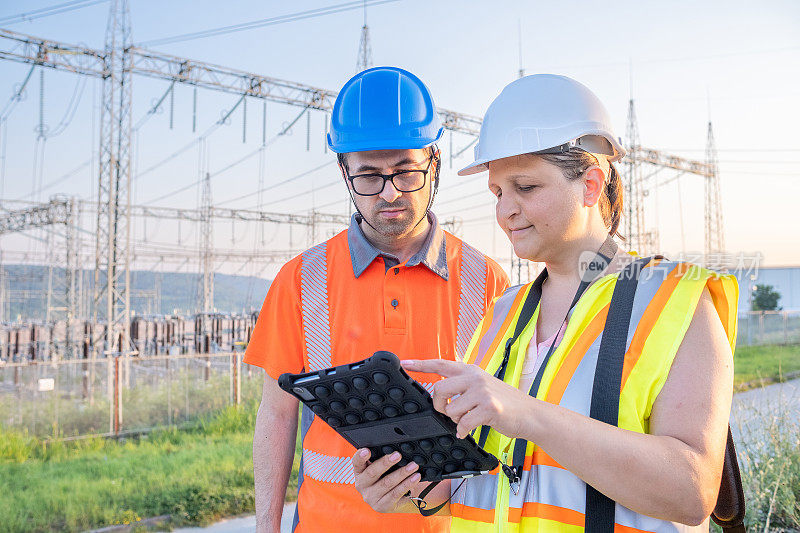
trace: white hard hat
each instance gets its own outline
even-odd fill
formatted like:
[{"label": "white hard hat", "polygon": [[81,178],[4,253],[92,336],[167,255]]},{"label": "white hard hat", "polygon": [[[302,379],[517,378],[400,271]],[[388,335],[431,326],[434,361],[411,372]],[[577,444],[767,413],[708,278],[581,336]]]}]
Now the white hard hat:
[{"label": "white hard hat", "polygon": [[608,112],[595,94],[582,84],[568,77],[548,74],[539,74],[522,77],[507,85],[489,107],[483,119],[478,142],[474,148],[475,160],[457,173],[462,176],[478,173],[488,169],[488,163],[502,158],[529,153],[552,153],[565,152],[572,148],[579,148],[590,153],[607,155],[609,161],[617,161],[625,155],[625,151],[614,134]]}]

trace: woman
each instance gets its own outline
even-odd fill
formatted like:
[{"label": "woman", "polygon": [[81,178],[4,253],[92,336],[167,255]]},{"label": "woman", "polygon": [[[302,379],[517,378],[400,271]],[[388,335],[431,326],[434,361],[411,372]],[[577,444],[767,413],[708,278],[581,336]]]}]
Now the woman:
[{"label": "woman", "polygon": [[[612,131],[606,110],[590,89],[564,76],[536,75],[515,80],[494,100],[484,119],[474,161],[460,175],[489,170],[489,188],[496,197],[496,217],[519,257],[545,263],[545,270],[534,283],[509,289],[488,311],[470,344],[464,364],[444,361],[404,361],[406,370],[438,373],[445,378],[434,386],[434,406],[457,423],[460,438],[470,433],[505,465],[488,475],[438,485],[425,498],[431,505],[453,498],[440,512],[452,514],[452,531],[612,531],[706,531],[719,489],[731,400],[737,290],[735,279],[695,266],[656,258],[647,260],[618,250],[610,236],[616,235],[622,212],[622,184],[613,163],[625,154]],[[387,455],[370,464],[367,450],[358,450],[353,458],[357,487],[367,503],[382,512],[416,512],[408,493],[419,494],[423,487],[414,463],[381,477],[400,457]],[[605,327],[621,304],[611,299],[617,285],[638,266],[641,270],[622,330],[618,374],[611,373],[604,354],[597,363]],[[594,396],[614,398],[610,414],[597,416]]]}]

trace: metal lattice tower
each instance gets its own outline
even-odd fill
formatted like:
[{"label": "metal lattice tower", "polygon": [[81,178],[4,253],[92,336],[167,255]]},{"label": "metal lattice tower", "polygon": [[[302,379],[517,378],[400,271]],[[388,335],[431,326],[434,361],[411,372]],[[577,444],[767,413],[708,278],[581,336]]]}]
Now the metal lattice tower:
[{"label": "metal lattice tower", "polygon": [[369,33],[369,28],[367,24],[366,11],[366,0],[364,2],[364,23],[361,30],[361,34],[359,46],[358,60],[357,62],[356,71],[360,72],[373,66],[372,50],[371,47]]},{"label": "metal lattice tower", "polygon": [[705,206],[704,210],[705,226],[705,252],[707,261],[710,255],[723,253],[725,249],[723,223],[717,153],[711,120],[708,124],[707,142],[705,154],[705,162],[708,168],[708,174],[704,180]]},{"label": "metal lattice tower", "polygon": [[[46,299],[46,322],[50,324],[64,319],[66,330],[64,349],[61,356],[72,357],[72,325],[75,318],[82,315],[79,309],[81,290],[79,280],[81,265],[80,257],[81,247],[78,229],[80,218],[80,202],[74,198],[58,197],[51,198],[50,202],[19,210],[8,211],[0,216],[0,235],[38,228],[43,228],[47,230],[46,253],[44,261],[48,266],[48,273]],[[56,269],[64,269],[63,277],[56,275]],[[3,304],[0,302],[0,322],[2,322]],[[58,348],[51,344],[51,353]],[[0,292],[2,289],[2,280],[0,280]],[[0,274],[4,273],[0,265]]]},{"label": "metal lattice tower", "polygon": [[626,232],[625,236],[628,240],[630,249],[634,250],[643,255],[648,252],[647,240],[644,231],[643,211],[644,195],[642,189],[642,163],[639,159],[638,154],[640,146],[640,141],[635,110],[634,100],[630,98],[626,131],[626,138],[627,144],[626,149],[628,153],[625,162],[627,178],[625,182],[624,200],[627,204],[627,208],[625,224]]},{"label": "metal lattice tower", "polygon": [[[130,51],[131,38],[129,9],[127,0],[112,0],[106,35],[101,116],[97,231],[94,305],[95,321],[99,318],[102,303],[105,299],[106,341],[106,350],[113,352],[124,352],[129,345],[130,309],[129,289],[130,285],[129,260],[130,223],[127,215],[130,199],[131,93],[131,75],[132,59]],[[105,272],[105,279],[101,281],[101,272]]]},{"label": "metal lattice tower", "polygon": [[212,312],[214,307],[214,285],[213,281],[214,271],[213,238],[212,207],[211,185],[210,180],[210,173],[206,171],[204,176],[203,183],[201,205],[201,243],[200,247],[201,253],[203,301],[203,312],[208,313]]},{"label": "metal lattice tower", "polygon": [[[129,266],[135,258],[150,259],[158,262],[196,260],[206,247],[194,250],[140,246],[134,251],[129,246],[129,216],[142,216],[203,222],[209,219],[208,211],[130,205],[130,130],[131,74],[292,106],[330,113],[337,92],[297,82],[288,81],[186,58],[129,46],[130,39],[127,0],[112,0],[106,50],[98,50],[0,29],[0,59],[55,69],[103,79],[104,85],[100,142],[100,184],[97,204],[85,202],[87,212],[97,209],[96,279],[94,301],[94,319],[108,319],[111,326],[105,336],[111,353],[127,349],[129,317]],[[625,187],[629,210],[623,223],[633,247],[643,254],[653,235],[644,231],[642,206],[647,178],[642,178],[644,165],[710,178],[718,173],[705,162],[692,160],[641,146],[632,98],[628,119],[628,179]],[[349,217],[313,213],[309,216],[211,208],[210,218],[307,225],[311,235],[316,235],[320,223],[347,224]],[[723,248],[718,177],[707,182],[707,241],[710,250]],[[31,223],[51,223],[55,210],[40,207],[0,215],[0,233]],[[215,262],[240,261],[284,261],[296,255],[296,251],[251,252],[213,248]],[[438,108],[446,129],[477,138],[481,123],[481,118]],[[368,67],[372,62],[365,14],[358,65]],[[19,256],[27,261],[32,253],[24,252]],[[15,253],[6,251],[5,260]]]},{"label": "metal lattice tower", "polygon": [[[80,298],[78,280],[80,273],[80,246],[78,230],[79,213],[76,198],[62,198],[56,197],[50,201],[50,209],[54,211],[62,211],[63,214],[54,216],[60,223],[51,227],[47,237],[48,255],[48,283],[46,313],[46,322],[51,324],[59,320],[65,320],[65,334],[63,350],[60,355],[70,359],[73,354],[73,322],[80,314],[78,308]],[[51,337],[51,353],[59,353],[58,348]],[[56,275],[57,269],[63,269],[63,276]],[[63,235],[59,232],[63,223]]]},{"label": "metal lattice tower", "polygon": [[4,251],[0,250],[0,323],[6,321],[7,312],[6,307],[7,300],[6,295],[8,289],[7,284],[5,269],[3,262],[3,252]]}]

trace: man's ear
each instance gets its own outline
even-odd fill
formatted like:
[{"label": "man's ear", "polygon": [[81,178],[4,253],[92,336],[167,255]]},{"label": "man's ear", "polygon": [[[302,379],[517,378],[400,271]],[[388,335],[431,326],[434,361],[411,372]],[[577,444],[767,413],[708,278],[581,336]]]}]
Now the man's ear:
[{"label": "man's ear", "polygon": [[433,169],[436,180],[436,186],[438,187],[440,177],[441,173],[441,169],[442,163],[441,154],[437,146],[434,146],[431,156],[433,157],[434,161],[435,168]]},{"label": "man's ear", "polygon": [[584,206],[591,207],[597,204],[604,190],[605,184],[605,175],[598,165],[593,165],[583,173],[584,193]]}]

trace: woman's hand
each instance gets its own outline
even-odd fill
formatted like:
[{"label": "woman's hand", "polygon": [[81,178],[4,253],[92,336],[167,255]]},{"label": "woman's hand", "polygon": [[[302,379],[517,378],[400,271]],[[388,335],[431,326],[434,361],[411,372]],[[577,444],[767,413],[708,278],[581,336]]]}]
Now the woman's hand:
[{"label": "woman's hand", "polygon": [[416,472],[418,465],[412,462],[389,474],[383,475],[402,457],[396,451],[389,455],[384,456],[371,463],[369,461],[370,453],[369,449],[360,449],[353,455],[352,460],[355,476],[355,486],[366,503],[372,507],[375,511],[383,513],[392,513],[413,512],[413,503],[403,496],[418,484],[421,476]]},{"label": "woman's hand", "polygon": [[446,378],[435,383],[432,396],[435,409],[450,417],[457,425],[457,437],[463,438],[480,425],[486,425],[509,437],[521,437],[523,421],[530,416],[530,397],[526,394],[489,374],[475,365],[469,365],[457,362],[438,359],[439,360],[404,360],[400,362],[405,369],[420,372],[438,374]]}]

